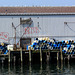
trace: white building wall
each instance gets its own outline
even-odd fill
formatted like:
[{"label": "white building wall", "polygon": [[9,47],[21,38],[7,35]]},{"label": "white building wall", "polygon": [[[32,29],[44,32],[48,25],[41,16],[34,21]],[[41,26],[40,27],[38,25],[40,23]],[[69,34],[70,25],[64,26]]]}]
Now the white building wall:
[{"label": "white building wall", "polygon": [[[37,15],[39,16],[35,16],[31,15],[33,16],[0,16],[0,41],[3,42],[9,42],[13,44],[14,42],[14,38],[15,34],[14,34],[15,32],[13,27],[12,26],[12,21],[15,27],[20,24],[20,18],[25,19],[27,19],[31,17],[32,21],[33,21],[32,25],[28,28],[30,30],[26,32],[22,38],[29,37],[40,37],[49,36],[50,38],[54,38],[58,40],[73,39],[75,40],[74,36],[75,38],[75,15],[47,15],[47,16],[45,15],[41,16]],[[18,27],[17,28],[16,33],[17,37],[17,41],[19,41],[20,37],[22,36],[25,31],[25,28],[29,25],[23,25]],[[67,22],[67,24],[66,24],[63,22]],[[5,36],[6,34],[6,38]],[[7,39],[9,40],[6,40]]]}]

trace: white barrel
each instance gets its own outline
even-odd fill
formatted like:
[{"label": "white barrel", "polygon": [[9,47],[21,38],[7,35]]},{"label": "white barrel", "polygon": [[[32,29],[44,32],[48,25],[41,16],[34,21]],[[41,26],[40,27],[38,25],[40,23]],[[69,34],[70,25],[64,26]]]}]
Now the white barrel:
[{"label": "white barrel", "polygon": [[7,45],[7,49],[13,51],[14,45]]}]

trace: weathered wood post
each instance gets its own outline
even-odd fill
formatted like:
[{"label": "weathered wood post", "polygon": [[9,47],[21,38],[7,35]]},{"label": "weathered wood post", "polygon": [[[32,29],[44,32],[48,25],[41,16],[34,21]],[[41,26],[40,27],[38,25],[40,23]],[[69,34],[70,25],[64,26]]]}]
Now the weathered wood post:
[{"label": "weathered wood post", "polygon": [[60,48],[61,58],[61,62],[63,59],[62,48],[61,46]]},{"label": "weathered wood post", "polygon": [[42,63],[42,51],[40,46],[40,60]]},{"label": "weathered wood post", "polygon": [[68,55],[68,63],[70,59],[70,55]]},{"label": "weathered wood post", "polygon": [[59,52],[57,52],[57,62],[59,59]]},{"label": "weathered wood post", "polygon": [[22,56],[22,48],[20,48],[21,59],[21,63],[23,61]]},{"label": "weathered wood post", "polygon": [[46,51],[46,57],[47,57],[46,61],[49,62],[50,58],[50,51],[49,48],[47,53]]},{"label": "weathered wood post", "polygon": [[57,61],[57,69],[59,69],[59,61]]},{"label": "weathered wood post", "polygon": [[51,62],[51,52],[49,48],[49,59]]},{"label": "weathered wood post", "polygon": [[64,56],[64,62],[65,64],[65,59],[66,59]]},{"label": "weathered wood post", "polygon": [[48,53],[46,51],[46,63],[48,60]]},{"label": "weathered wood post", "polygon": [[9,48],[8,59],[9,64],[10,62],[10,50]]},{"label": "weathered wood post", "polygon": [[60,47],[61,59],[61,71],[63,68],[63,56],[62,51],[62,47]]},{"label": "weathered wood post", "polygon": [[29,61],[30,63],[32,59],[31,58],[31,48],[29,51]]}]

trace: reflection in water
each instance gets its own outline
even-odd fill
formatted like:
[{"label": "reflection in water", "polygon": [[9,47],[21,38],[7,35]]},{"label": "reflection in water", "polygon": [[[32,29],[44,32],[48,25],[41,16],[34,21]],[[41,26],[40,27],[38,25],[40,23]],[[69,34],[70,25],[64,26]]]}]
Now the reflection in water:
[{"label": "reflection in water", "polygon": [[63,60],[61,60],[61,73],[63,73],[63,67],[64,63],[63,65]]},{"label": "reflection in water", "polygon": [[46,67],[47,74],[50,75],[50,70],[49,67],[50,69],[49,63],[50,62],[47,62]]},{"label": "reflection in water", "polygon": [[21,63],[21,75],[23,75],[23,63]]},{"label": "reflection in water", "polygon": [[47,62],[49,63],[45,63],[41,64],[43,63],[38,64],[34,63],[36,64],[30,64],[32,63],[26,64],[22,64],[24,63],[18,64],[0,64],[0,75],[75,75],[75,63],[74,65],[75,62],[69,63],[70,62],[63,63],[63,61],[61,62],[58,61],[54,63]]},{"label": "reflection in water", "polygon": [[40,62],[40,74],[42,74],[42,62]]},{"label": "reflection in water", "polygon": [[29,75],[33,75],[31,74],[32,72],[31,61],[29,64]]},{"label": "reflection in water", "polygon": [[10,62],[8,65],[8,71],[9,75],[10,75]]}]

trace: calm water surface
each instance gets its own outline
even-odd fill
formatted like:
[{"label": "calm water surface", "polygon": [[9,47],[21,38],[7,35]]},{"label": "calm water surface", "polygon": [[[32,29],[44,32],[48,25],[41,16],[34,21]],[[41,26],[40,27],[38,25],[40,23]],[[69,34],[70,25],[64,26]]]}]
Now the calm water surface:
[{"label": "calm water surface", "polygon": [[75,75],[75,62],[70,63],[66,62],[67,63],[62,63],[56,62],[58,63],[54,62],[56,63],[53,62],[53,63],[48,62],[50,63],[46,63],[40,64],[42,63],[38,64],[40,63],[30,64],[32,63],[24,64],[17,63],[15,64],[6,64],[8,63],[4,64],[0,64],[0,75]]}]

